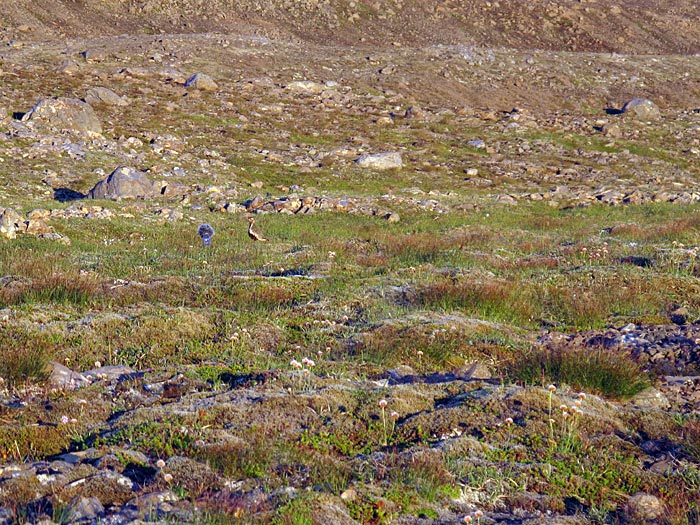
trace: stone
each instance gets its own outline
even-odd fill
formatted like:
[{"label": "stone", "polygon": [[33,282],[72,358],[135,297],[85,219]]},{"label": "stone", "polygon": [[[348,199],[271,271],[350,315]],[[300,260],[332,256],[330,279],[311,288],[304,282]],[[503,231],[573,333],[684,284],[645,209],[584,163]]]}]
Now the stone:
[{"label": "stone", "polygon": [[137,372],[128,366],[120,365],[109,365],[103,366],[83,372],[83,375],[92,378],[112,380],[122,381],[140,376],[142,373]]},{"label": "stone", "polygon": [[0,216],[0,235],[5,238],[10,239],[15,239],[18,230],[23,221],[23,218],[13,210],[9,208],[5,208]]},{"label": "stone", "polygon": [[101,135],[102,131],[101,124],[92,107],[84,101],[74,98],[45,98],[38,101],[32,109],[22,117],[22,121],[41,128],[55,129],[62,131],[72,131],[91,136]]},{"label": "stone", "polygon": [[487,380],[492,378],[492,374],[488,367],[484,364],[479,362],[473,362],[466,365],[459,370],[458,375],[462,378],[466,380]]},{"label": "stone", "polygon": [[110,89],[103,87],[95,87],[88,90],[86,94],[85,101],[90,104],[102,104],[114,106],[124,106],[128,105],[128,101],[124,97],[120,96]]},{"label": "stone", "polygon": [[98,49],[93,48],[89,48],[80,53],[80,56],[87,61],[91,62],[95,62],[99,61],[104,60],[107,56],[106,52]]},{"label": "stone", "polygon": [[630,497],[624,511],[625,522],[629,524],[640,525],[649,525],[661,523],[666,513],[665,504],[657,497],[647,493],[639,492]]},{"label": "stone", "polygon": [[71,75],[75,74],[79,72],[81,68],[79,64],[75,61],[70,59],[63,62],[57,71],[64,74]]},{"label": "stone", "polygon": [[185,84],[184,84],[186,88],[194,88],[199,90],[208,91],[214,91],[218,89],[218,84],[208,75],[201,73],[196,73],[186,80]]},{"label": "stone", "polygon": [[146,174],[132,167],[120,166],[113,171],[107,178],[99,182],[88,192],[87,197],[93,199],[113,199],[146,197],[150,197],[154,195],[155,191],[153,183],[147,178]]},{"label": "stone", "polygon": [[659,390],[653,387],[650,387],[632,397],[629,401],[634,407],[639,408],[655,410],[666,410],[670,407],[670,403],[667,397]]},{"label": "stone", "polygon": [[414,118],[416,119],[423,120],[427,118],[427,113],[423,109],[418,106],[411,106],[406,109],[404,116],[405,118],[410,119]]},{"label": "stone", "polygon": [[398,152],[381,152],[383,153],[369,154],[362,154],[356,161],[357,165],[363,168],[369,168],[379,170],[398,169],[403,167],[402,155]]},{"label": "stone", "polygon": [[689,310],[685,307],[678,307],[672,311],[669,315],[669,319],[675,324],[679,325],[683,325],[687,323],[689,319],[690,315]]},{"label": "stone", "polygon": [[65,522],[94,522],[105,516],[105,510],[98,497],[85,497],[77,496],[71,500],[66,509],[66,517]]},{"label": "stone", "polygon": [[645,98],[633,98],[624,104],[621,110],[623,114],[632,116],[640,120],[649,121],[658,120],[661,116],[660,110],[656,104],[650,100]]},{"label": "stone", "polygon": [[603,125],[601,129],[602,133],[606,136],[613,138],[618,138],[622,136],[622,130],[619,124],[615,122],[610,122]]},{"label": "stone", "polygon": [[258,209],[262,207],[266,202],[264,198],[260,195],[257,195],[245,204],[247,211],[253,211]]},{"label": "stone", "polygon": [[159,504],[167,502],[174,502],[178,501],[178,496],[170,490],[163,490],[144,494],[136,497],[128,501],[126,505],[142,508],[156,508]]},{"label": "stone", "polygon": [[24,231],[28,234],[37,236],[52,233],[52,229],[45,221],[36,219],[31,219],[23,222]]},{"label": "stone", "polygon": [[285,86],[285,89],[291,91],[296,92],[300,92],[310,94],[317,94],[323,91],[324,87],[322,84],[312,81],[305,80],[301,81],[295,81],[291,82]]},{"label": "stone", "polygon": [[598,200],[606,204],[612,205],[616,205],[623,201],[625,194],[620,191],[611,189],[598,194],[596,197]]},{"label": "stone", "polygon": [[86,386],[90,384],[90,379],[79,373],[74,371],[60,363],[53,361],[49,363],[51,370],[49,380],[49,384],[54,388],[64,390],[71,390],[82,386]]}]

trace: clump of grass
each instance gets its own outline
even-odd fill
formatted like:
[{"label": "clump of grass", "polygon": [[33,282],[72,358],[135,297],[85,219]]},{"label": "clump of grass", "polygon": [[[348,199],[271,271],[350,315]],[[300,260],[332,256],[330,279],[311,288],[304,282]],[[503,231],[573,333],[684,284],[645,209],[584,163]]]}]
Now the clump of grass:
[{"label": "clump of grass", "polygon": [[0,378],[4,381],[4,385],[0,385],[12,389],[32,382],[37,383],[43,383],[48,377],[50,373],[49,362],[52,357],[52,350],[50,342],[37,337],[19,329],[7,327],[0,331]]},{"label": "clump of grass", "polygon": [[209,445],[199,449],[196,455],[197,458],[206,462],[216,471],[230,478],[262,478],[269,474],[274,455],[269,441],[254,428],[250,434],[249,438],[245,440],[232,440]]},{"label": "clump of grass", "polygon": [[[423,369],[435,368],[440,369],[463,364],[463,356],[471,350],[468,344],[463,338],[459,331],[453,331],[442,328],[418,327],[403,327],[392,325],[385,325],[365,334],[352,348],[352,352],[363,360],[385,366],[394,366],[398,364],[406,364]],[[421,359],[419,364],[418,358],[419,354]]]},{"label": "clump of grass", "polygon": [[526,287],[514,287],[511,282],[490,279],[481,281],[467,280],[450,281],[442,280],[420,286],[414,295],[409,298],[409,302],[417,306],[447,310],[452,310],[456,309],[465,310],[480,317],[500,321],[516,321],[527,324],[533,315],[533,303]]},{"label": "clump of grass", "polygon": [[683,437],[682,444],[682,450],[692,459],[697,462],[700,462],[700,419],[690,419],[684,423],[681,433]]},{"label": "clump of grass", "polygon": [[73,304],[79,306],[84,306],[89,304],[101,295],[101,287],[98,281],[90,276],[67,272],[54,272],[42,278],[34,278],[28,281],[0,289],[0,307],[23,304],[44,303]]},{"label": "clump of grass", "polygon": [[595,392],[610,398],[628,398],[650,385],[650,379],[633,360],[627,357],[604,349],[577,348],[565,349],[533,348],[529,352],[517,355],[506,367],[507,374],[514,380],[533,385],[552,383],[564,383],[578,389]]},{"label": "clump of grass", "polygon": [[31,346],[30,347],[9,351],[5,348],[0,350],[0,377],[4,380],[5,386],[11,389],[31,382],[42,383],[48,379],[50,373],[49,364],[50,357],[44,349]]}]

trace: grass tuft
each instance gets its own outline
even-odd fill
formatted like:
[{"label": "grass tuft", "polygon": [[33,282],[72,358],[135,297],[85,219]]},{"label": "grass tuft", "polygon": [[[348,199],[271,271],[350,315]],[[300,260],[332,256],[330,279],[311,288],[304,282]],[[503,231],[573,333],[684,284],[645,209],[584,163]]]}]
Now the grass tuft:
[{"label": "grass tuft", "polygon": [[610,398],[629,398],[650,385],[650,378],[643,373],[637,364],[626,356],[602,349],[590,349],[576,348],[563,350],[559,349],[535,348],[530,351],[516,356],[512,362],[507,365],[507,373],[512,379],[529,385],[566,384],[576,389],[594,392]]}]

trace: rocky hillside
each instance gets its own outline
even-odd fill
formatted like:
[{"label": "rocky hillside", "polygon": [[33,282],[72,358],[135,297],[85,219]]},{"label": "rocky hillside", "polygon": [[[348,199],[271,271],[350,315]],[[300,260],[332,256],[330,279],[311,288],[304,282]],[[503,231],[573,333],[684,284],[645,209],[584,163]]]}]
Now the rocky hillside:
[{"label": "rocky hillside", "polygon": [[146,33],[235,32],[313,42],[370,46],[456,44],[524,49],[612,52],[628,54],[694,54],[700,50],[700,28],[695,22],[700,16],[700,7],[697,2],[686,0],[627,0],[612,2],[597,0],[522,1],[510,0],[476,2],[463,0],[263,0],[196,0],[40,0],[18,0],[0,4],[0,15],[6,38],[14,38],[22,30],[41,36],[75,37]]},{"label": "rocky hillside", "polygon": [[0,412],[0,525],[163,525],[457,525],[697,525],[700,521],[700,179],[700,32],[695,1],[646,1],[274,0],[0,0]]}]

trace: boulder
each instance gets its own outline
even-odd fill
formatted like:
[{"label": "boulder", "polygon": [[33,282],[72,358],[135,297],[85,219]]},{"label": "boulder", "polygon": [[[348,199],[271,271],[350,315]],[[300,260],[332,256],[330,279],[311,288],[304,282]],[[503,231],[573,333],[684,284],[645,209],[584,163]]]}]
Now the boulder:
[{"label": "boulder", "polygon": [[116,106],[124,106],[128,105],[128,101],[124,97],[120,96],[110,89],[103,87],[95,87],[88,90],[86,94],[85,101],[90,104],[102,104]]},{"label": "boulder", "polygon": [[87,197],[93,199],[111,199],[134,198],[142,198],[154,196],[156,194],[156,190],[152,182],[147,178],[146,174],[132,167],[121,166],[117,168],[105,179],[99,182],[87,193]]},{"label": "boulder", "polygon": [[356,161],[359,167],[381,170],[403,168],[402,155],[398,152],[381,152],[383,153],[369,154],[362,154]]},{"label": "boulder", "polygon": [[102,131],[101,124],[92,107],[84,101],[74,98],[46,98],[38,101],[32,109],[22,117],[22,121],[26,122],[37,127],[63,131],[72,131],[91,136],[100,135]]},{"label": "boulder", "polygon": [[75,496],[68,505],[66,509],[66,522],[94,522],[105,516],[105,510],[99,499],[96,497],[88,497]]},{"label": "boulder", "polygon": [[286,90],[299,93],[314,94],[318,94],[322,92],[324,88],[322,84],[312,81],[306,80],[301,81],[295,81],[291,82],[285,86]]},{"label": "boulder", "polygon": [[633,98],[625,103],[620,111],[624,114],[632,116],[639,120],[647,121],[658,120],[661,116],[660,110],[656,104],[649,99],[641,98]]},{"label": "boulder", "polygon": [[653,387],[650,387],[632,397],[629,401],[631,405],[637,408],[651,410],[658,410],[662,411],[670,409],[670,402],[662,392]]},{"label": "boulder", "polygon": [[662,501],[656,496],[647,493],[639,492],[630,497],[625,508],[625,523],[637,525],[648,525],[661,523],[666,513],[665,507]]},{"label": "boulder", "polygon": [[6,208],[4,209],[0,209],[0,236],[10,239],[15,239],[17,230],[21,229],[23,226],[24,218],[12,209],[10,208]]},{"label": "boulder", "polygon": [[64,365],[54,361],[53,360],[50,364],[51,371],[49,379],[50,385],[54,388],[62,390],[71,390],[80,387],[86,386],[90,384],[90,380],[85,376],[72,370]]},{"label": "boulder", "polygon": [[193,88],[206,91],[214,91],[218,89],[217,83],[208,75],[201,73],[196,73],[186,80],[185,87],[189,88]]}]

